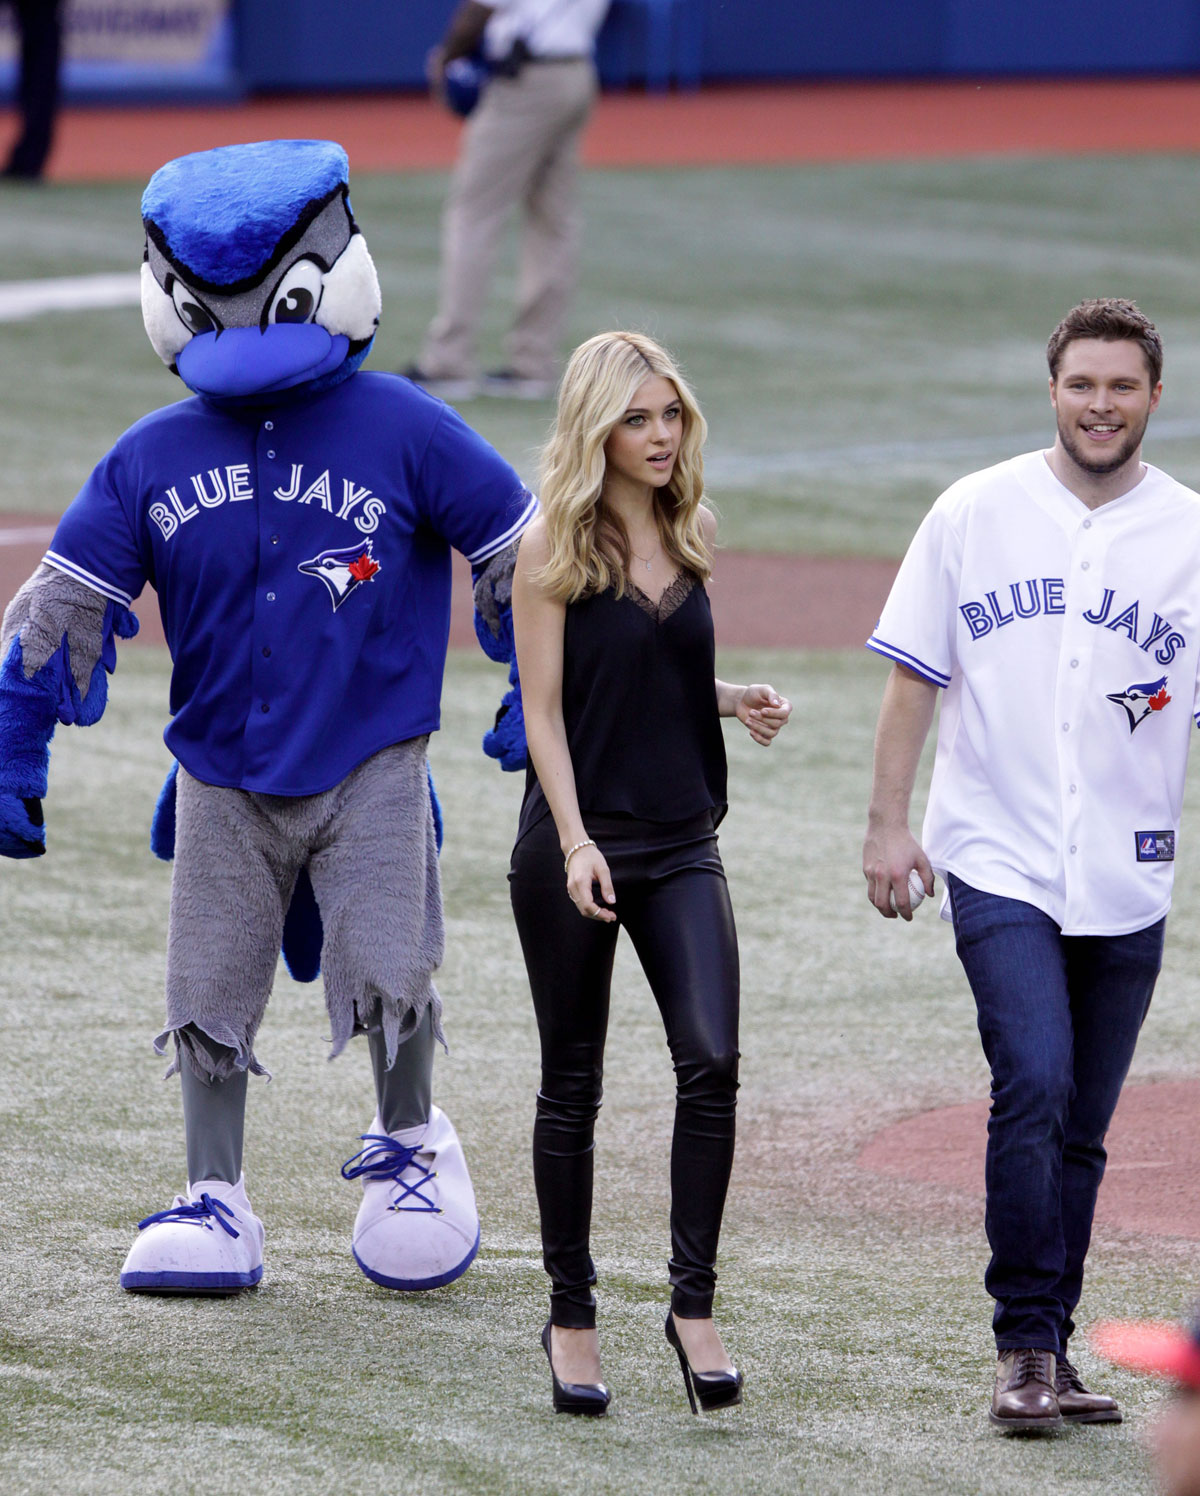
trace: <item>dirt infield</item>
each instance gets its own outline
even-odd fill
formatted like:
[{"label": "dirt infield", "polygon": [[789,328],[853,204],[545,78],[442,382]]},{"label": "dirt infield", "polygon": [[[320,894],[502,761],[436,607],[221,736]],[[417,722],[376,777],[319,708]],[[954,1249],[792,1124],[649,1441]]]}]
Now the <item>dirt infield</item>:
[{"label": "dirt infield", "polygon": [[[1200,1081],[1180,1081],[1129,1086],[1124,1092],[1107,1139],[1109,1162],[1097,1205],[1096,1221],[1128,1230],[1200,1240],[1200,1192],[1197,1188],[1196,1119],[1200,1109]],[[858,1163],[865,1169],[893,1177],[940,1184],[953,1191],[982,1197],[988,1105],[986,1101],[928,1111],[879,1132],[860,1153]]]},{"label": "dirt infield", "polygon": [[[1010,153],[1106,154],[1200,150],[1200,79],[1044,79],[873,83],[801,83],[748,87],[711,87],[692,94],[603,94],[585,139],[584,158],[592,166],[774,164]],[[317,136],[337,139],[347,148],[354,170],[444,169],[453,163],[461,125],[422,95],[354,95],[257,98],[244,104],[159,107],[70,107],[63,111],[49,168],[50,180],[69,182],[146,177],[164,161],[179,154],[242,140]],[[16,126],[12,110],[0,114],[0,148],[6,148]]]}]

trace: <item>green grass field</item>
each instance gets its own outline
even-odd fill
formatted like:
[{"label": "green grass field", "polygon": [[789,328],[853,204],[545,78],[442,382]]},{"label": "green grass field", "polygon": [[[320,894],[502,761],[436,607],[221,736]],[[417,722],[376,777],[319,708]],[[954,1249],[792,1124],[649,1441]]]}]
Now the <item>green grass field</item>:
[{"label": "green grass field", "polygon": [[[438,1063],[437,1092],[467,1146],[484,1224],[479,1262],[459,1284],[421,1297],[394,1296],[367,1283],[348,1255],[357,1191],[337,1177],[373,1107],[365,1045],[328,1064],[320,992],[280,976],[259,1046],[276,1079],[252,1086],[246,1174],[268,1233],[264,1286],[230,1302],[123,1296],[116,1279],[136,1221],[183,1186],[179,1093],[148,1046],[160,1023],[169,870],[145,850],[149,817],[163,772],[167,660],[148,648],[124,652],[103,723],[56,738],[48,810],[50,856],[0,867],[0,1318],[0,1478],[6,1493],[379,1492],[514,1496],[675,1493],[1150,1493],[1141,1439],[1163,1394],[1144,1380],[1078,1359],[1124,1401],[1127,1423],[1030,1443],[996,1439],[984,1418],[992,1368],[981,1199],[865,1173],[854,1160],[882,1124],[986,1094],[986,1072],[949,933],[927,906],[909,929],[879,921],[864,899],[858,856],[882,663],[862,653],[725,655],[722,674],[771,680],[797,703],[792,727],[768,754],[728,730],[734,805],[721,834],[740,929],[745,990],[739,1152],[723,1241],[717,1316],[749,1387],[740,1412],[693,1420],[663,1334],[671,1071],[653,1001],[626,950],[620,958],[599,1146],[595,1241],[611,1418],[594,1424],[553,1417],[538,1333],[546,1312],[528,1150],[536,1067],[535,1032],[503,878],[521,789],[478,752],[504,682],[482,657],[452,657],[433,765],[449,822],[443,863],[450,949],[440,983],[453,1053]],[[809,170],[593,173],[587,185],[588,245],[573,331],[632,322],[676,346],[711,418],[711,481],[729,545],[897,555],[939,486],[1048,432],[1040,348],[1055,318],[1082,294],[1135,295],[1165,330],[1168,392],[1149,455],[1185,481],[1200,482],[1200,300],[1192,239],[1194,161],[1011,161]],[[50,316],[1,326],[0,508],[56,513],[119,429],[174,393],[131,310]],[[7,279],[132,268],[138,259],[137,188],[8,193],[0,211],[0,272]],[[359,178],[353,200],[385,283],[378,368],[407,360],[431,307],[441,178]],[[1136,1079],[1195,1077],[1200,1049],[1200,866],[1184,836],[1167,962],[1133,1073]],[[1197,1288],[1194,1243],[1102,1229],[1093,1248],[1082,1318],[1184,1314]],[[526,473],[548,417],[545,408],[476,403],[466,414]]]}]

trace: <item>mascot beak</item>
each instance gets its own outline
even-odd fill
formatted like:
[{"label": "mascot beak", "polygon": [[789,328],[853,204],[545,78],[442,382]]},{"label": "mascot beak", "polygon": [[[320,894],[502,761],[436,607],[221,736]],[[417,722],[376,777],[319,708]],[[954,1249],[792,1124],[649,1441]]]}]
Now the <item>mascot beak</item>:
[{"label": "mascot beak", "polygon": [[177,366],[185,384],[202,395],[221,397],[268,394],[306,383],[338,368],[346,360],[350,340],[314,323],[275,324],[265,329],[238,327],[195,335],[177,356]]}]

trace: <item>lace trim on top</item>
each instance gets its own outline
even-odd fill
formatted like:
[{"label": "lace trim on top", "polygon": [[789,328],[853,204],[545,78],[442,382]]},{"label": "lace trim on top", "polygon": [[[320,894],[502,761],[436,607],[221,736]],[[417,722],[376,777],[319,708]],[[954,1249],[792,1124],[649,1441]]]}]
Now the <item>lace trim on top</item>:
[{"label": "lace trim on top", "polygon": [[682,605],[697,584],[697,577],[689,570],[685,569],[680,571],[664,590],[657,601],[650,597],[630,579],[626,577],[626,588],[631,600],[658,623],[665,621]]}]

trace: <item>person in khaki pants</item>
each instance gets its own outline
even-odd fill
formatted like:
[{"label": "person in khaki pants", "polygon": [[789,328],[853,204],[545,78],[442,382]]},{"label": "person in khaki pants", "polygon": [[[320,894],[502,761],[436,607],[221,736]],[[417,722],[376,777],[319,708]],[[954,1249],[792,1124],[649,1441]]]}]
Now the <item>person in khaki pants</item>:
[{"label": "person in khaki pants", "polygon": [[[552,394],[577,264],[579,236],[578,187],[579,142],[597,93],[593,46],[609,0],[463,0],[440,47],[430,55],[430,76],[435,92],[442,94],[447,65],[482,50],[493,73],[466,128],[443,216],[441,280],[438,311],[427,332],[418,363],[403,371],[434,394],[449,399],[467,399],[477,393],[542,400]],[[480,378],[476,344],[501,236],[514,206],[522,215],[517,305],[508,340],[506,367]]]}]

